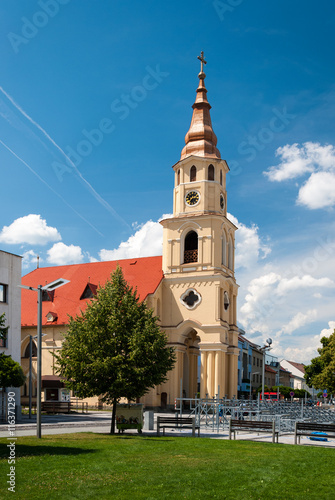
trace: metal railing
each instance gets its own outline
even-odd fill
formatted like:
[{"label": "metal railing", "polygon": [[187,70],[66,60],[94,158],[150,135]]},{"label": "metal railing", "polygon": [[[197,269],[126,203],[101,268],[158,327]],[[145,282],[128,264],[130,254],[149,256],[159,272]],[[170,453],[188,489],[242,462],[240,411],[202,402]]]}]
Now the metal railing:
[{"label": "metal railing", "polygon": [[275,401],[235,400],[212,398],[214,399],[205,399],[177,398],[175,401],[175,412],[182,414],[187,414],[194,415],[198,425],[214,432],[220,432],[228,429],[229,421],[230,418],[248,420],[253,420],[276,421],[276,427],[280,433],[293,432],[296,421],[311,421],[321,423],[335,423],[335,409],[314,406],[310,406],[304,402]]}]

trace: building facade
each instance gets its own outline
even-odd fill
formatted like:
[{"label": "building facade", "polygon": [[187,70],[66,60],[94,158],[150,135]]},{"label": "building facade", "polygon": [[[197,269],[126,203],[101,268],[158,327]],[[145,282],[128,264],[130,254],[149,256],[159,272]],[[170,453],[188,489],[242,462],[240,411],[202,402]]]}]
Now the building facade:
[{"label": "building facade", "polygon": [[[0,315],[5,314],[5,326],[9,326],[6,338],[0,339],[0,352],[11,356],[13,360],[19,363],[21,362],[21,291],[19,287],[21,283],[21,257],[4,251],[0,251]],[[18,414],[20,414],[20,390],[16,388],[12,390],[16,393],[15,399],[15,403],[18,409]]]},{"label": "building facade", "polygon": [[[141,295],[159,318],[161,327],[166,333],[169,344],[175,348],[177,361],[165,384],[150,391],[141,401],[147,406],[162,407],[173,406],[176,398],[183,397],[193,398],[197,393],[200,379],[200,397],[238,397],[238,332],[236,317],[238,287],[234,272],[235,226],[227,217],[226,175],[229,170],[227,163],[223,160],[217,147],[217,139],[212,127],[203,66],[205,62],[201,54],[201,67],[191,123],[179,161],[174,165],[173,216],[161,221],[163,228],[163,256],[155,258],[141,258],[119,262],[125,274],[125,279],[142,291]],[[116,266],[115,262],[69,266],[39,269],[24,277],[24,283],[33,286],[60,278],[69,279],[70,283],[56,290],[48,303],[43,303],[44,326],[42,371],[45,385],[48,377],[55,377],[54,361],[50,356],[52,350],[61,348],[62,336],[66,332],[67,314],[90,298],[85,296],[84,289],[103,284]],[[26,348],[27,336],[36,331],[36,323],[27,303],[31,300],[24,291],[24,300],[22,327],[23,342],[22,353]],[[147,275],[152,273],[156,276],[154,280],[141,288],[141,284]],[[72,289],[71,302],[61,298],[69,295]],[[58,387],[57,398],[62,387]]]}]

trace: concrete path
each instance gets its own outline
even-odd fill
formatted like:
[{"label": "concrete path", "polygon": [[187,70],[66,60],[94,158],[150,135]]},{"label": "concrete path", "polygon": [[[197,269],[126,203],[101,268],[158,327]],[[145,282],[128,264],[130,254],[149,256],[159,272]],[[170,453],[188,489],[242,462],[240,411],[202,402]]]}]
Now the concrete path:
[{"label": "concrete path", "polygon": [[[111,422],[111,412],[90,412],[87,414],[76,414],[42,415],[42,436],[46,435],[61,434],[80,432],[109,433]],[[36,415],[31,420],[25,415],[21,422],[16,424],[15,429],[15,437],[26,436],[36,436]],[[238,432],[236,440],[247,440],[271,443],[272,439],[271,434],[260,434],[254,433]],[[330,447],[335,448],[335,439],[328,439],[328,441],[316,441],[312,440],[307,437],[301,437],[301,445]],[[202,437],[217,439],[228,439],[228,431],[213,432],[213,429],[207,429],[202,427],[200,433]],[[168,429],[165,434],[168,436],[191,436],[191,430],[180,430]],[[294,444],[294,434],[284,434],[279,436],[279,444]],[[7,424],[0,424],[0,438],[6,438],[10,437]],[[156,436],[156,430],[143,430],[143,436]],[[124,433],[131,434],[137,434],[137,430],[128,430]],[[154,429],[156,429],[156,417],[155,422]]]}]

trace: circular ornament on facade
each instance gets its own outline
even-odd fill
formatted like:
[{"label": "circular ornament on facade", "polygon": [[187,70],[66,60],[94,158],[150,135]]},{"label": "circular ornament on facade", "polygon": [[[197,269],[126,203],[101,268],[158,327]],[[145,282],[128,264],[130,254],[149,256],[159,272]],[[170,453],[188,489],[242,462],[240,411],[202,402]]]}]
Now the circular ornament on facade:
[{"label": "circular ornament on facade", "polygon": [[190,289],[183,293],[180,298],[180,302],[189,310],[193,309],[198,306],[201,302],[202,298],[200,294],[195,289],[191,288]]},{"label": "circular ornament on facade", "polygon": [[221,192],[220,197],[220,206],[221,210],[224,210],[225,206],[225,199],[223,194]]},{"label": "circular ornament on facade", "polygon": [[185,199],[186,204],[190,206],[194,206],[198,204],[200,200],[200,195],[198,191],[197,191],[191,190],[193,191],[190,191],[186,194]]}]

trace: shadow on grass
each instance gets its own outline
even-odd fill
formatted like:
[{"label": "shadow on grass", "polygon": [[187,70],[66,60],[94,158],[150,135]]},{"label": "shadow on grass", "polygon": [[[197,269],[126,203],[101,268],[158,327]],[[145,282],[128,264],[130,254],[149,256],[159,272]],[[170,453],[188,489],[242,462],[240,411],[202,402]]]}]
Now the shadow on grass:
[{"label": "shadow on grass", "polygon": [[[55,456],[78,455],[91,453],[95,453],[99,450],[90,449],[86,449],[77,447],[55,446],[54,445],[50,446],[46,445],[38,446],[33,445],[17,444],[15,452],[16,452],[16,458],[22,457],[33,456],[44,456],[42,455]],[[8,459],[9,453],[9,448],[5,444],[0,444],[0,458]]]},{"label": "shadow on grass", "polygon": [[[111,437],[113,436],[118,439],[123,440],[132,440],[136,439],[147,440],[154,442],[166,441],[171,442],[175,437],[179,438],[181,436],[157,436],[157,434],[139,434],[131,433],[133,434],[119,433],[112,434],[108,433],[99,433],[99,435],[107,437]],[[171,439],[166,439],[166,437],[168,437]]]}]

